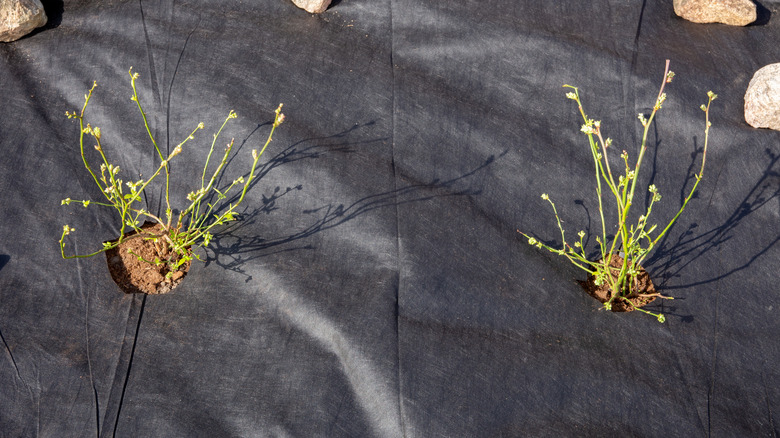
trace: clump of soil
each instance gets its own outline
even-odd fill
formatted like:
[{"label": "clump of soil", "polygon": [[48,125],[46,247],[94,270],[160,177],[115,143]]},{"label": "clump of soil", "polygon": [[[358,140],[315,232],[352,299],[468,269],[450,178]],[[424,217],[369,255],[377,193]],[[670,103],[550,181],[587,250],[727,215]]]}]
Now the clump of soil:
[{"label": "clump of soil", "polygon": [[122,290],[126,293],[165,294],[181,283],[190,266],[190,261],[185,263],[168,278],[169,268],[164,264],[157,266],[138,259],[135,255],[128,252],[130,250],[147,260],[163,259],[171,256],[171,250],[162,238],[156,244],[148,237],[159,237],[163,235],[163,227],[159,224],[148,222],[141,227],[142,233],[133,232],[126,235],[123,242],[118,246],[106,252],[108,268],[113,279]]},{"label": "clump of soil", "polygon": [[[657,293],[654,285],[649,275],[644,268],[640,267],[635,286],[627,297],[616,297],[612,302],[611,310],[614,312],[628,312],[633,311],[635,307],[643,307],[656,299]],[[602,303],[606,303],[611,296],[611,291],[609,285],[605,284],[598,286],[595,283],[595,276],[591,275],[587,280],[580,283],[587,293]],[[609,265],[619,270],[623,264],[623,259],[617,255],[613,255]],[[617,277],[617,273],[613,272],[613,279]]]}]

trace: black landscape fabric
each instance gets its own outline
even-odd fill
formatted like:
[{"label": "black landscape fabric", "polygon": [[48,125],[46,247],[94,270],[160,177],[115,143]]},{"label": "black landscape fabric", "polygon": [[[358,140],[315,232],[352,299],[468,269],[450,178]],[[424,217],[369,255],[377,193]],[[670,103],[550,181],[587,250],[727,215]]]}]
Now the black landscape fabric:
[{"label": "black landscape fabric", "polygon": [[[45,1],[50,23],[21,40],[0,45],[0,426],[0,435],[11,437],[260,436],[264,437],[773,436],[780,434],[780,290],[780,133],[745,124],[742,96],[755,70],[780,60],[780,3],[761,0],[759,22],[746,27],[691,23],[674,15],[672,1],[340,0],[321,15],[310,15],[286,0],[96,1]],[[223,133],[236,144],[225,181],[248,173],[252,150],[262,146],[280,101],[287,117],[260,161],[259,176],[240,208],[240,220],[221,230],[179,287],[167,295],[124,295],[110,279],[103,256],[63,260],[58,243],[65,223],[74,228],[65,250],[84,254],[119,236],[117,212],[102,206],[59,205],[64,198],[99,200],[101,193],[83,165],[78,146],[78,123],[64,114],[82,107],[85,92],[97,81],[86,119],[100,128],[105,151],[127,181],[150,175],[159,163],[134,102],[128,72],[132,65],[153,136],[167,154],[201,122],[206,125],[172,162],[171,200],[180,205],[195,187],[214,132],[231,109],[239,115]],[[655,301],[647,308],[667,316],[664,324],[641,312],[608,313],[576,283],[587,276],[564,258],[529,246],[518,229],[553,245],[561,242],[554,215],[542,192],[554,199],[568,238],[587,230],[586,249],[595,252],[600,225],[592,160],[575,101],[566,98],[564,84],[577,85],[587,112],[615,142],[609,160],[619,170],[621,149],[635,159],[643,131],[636,114],[650,113],[668,60],[677,77],[666,87],[668,98],[651,127],[639,187],[655,184],[664,198],[654,206],[650,222],[666,223],[678,210],[702,161],[706,91],[715,91],[706,168],[696,196],[645,264],[660,291],[676,299]],[[143,205],[156,214],[164,213],[164,186],[147,188]],[[644,190],[636,198],[642,209],[650,199]]]}]

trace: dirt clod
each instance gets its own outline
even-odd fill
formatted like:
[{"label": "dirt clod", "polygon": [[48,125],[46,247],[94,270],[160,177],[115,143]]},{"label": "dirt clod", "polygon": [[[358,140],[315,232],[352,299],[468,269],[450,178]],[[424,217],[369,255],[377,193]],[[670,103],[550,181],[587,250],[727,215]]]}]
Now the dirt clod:
[{"label": "dirt clod", "polygon": [[[635,286],[627,298],[617,297],[613,300],[611,308],[613,312],[628,312],[632,311],[636,308],[645,306],[655,300],[657,296],[647,296],[656,294],[656,289],[649,275],[644,268],[640,267],[639,273]],[[606,303],[611,298],[611,291],[608,285],[604,284],[600,286],[595,285],[595,276],[589,276],[587,280],[579,282],[587,293],[602,303]],[[611,267],[619,269],[622,265],[623,259],[617,255],[613,255],[610,264]],[[615,273],[612,278],[616,277]]]},{"label": "dirt clod", "polygon": [[138,259],[131,251],[147,260],[153,260],[166,257],[171,253],[163,239],[158,239],[158,246],[162,247],[163,253],[159,254],[151,238],[161,236],[162,226],[158,224],[147,222],[141,227],[142,233],[136,233],[128,234],[120,245],[106,252],[107,263],[110,274],[119,287],[126,293],[164,294],[170,291],[181,283],[190,266],[190,262],[186,262],[176,271],[169,276],[169,270],[166,265],[154,265]]}]

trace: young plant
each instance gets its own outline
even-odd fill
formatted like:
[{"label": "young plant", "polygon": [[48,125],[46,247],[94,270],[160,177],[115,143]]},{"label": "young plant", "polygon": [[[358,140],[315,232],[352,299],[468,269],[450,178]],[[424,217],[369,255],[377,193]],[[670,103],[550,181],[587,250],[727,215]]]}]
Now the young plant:
[{"label": "young plant", "polygon": [[[638,157],[633,166],[629,164],[628,153],[624,150],[620,156],[624,164],[624,173],[616,179],[613,175],[607,155],[613,140],[603,137],[600,121],[589,118],[584,111],[577,88],[569,85],[563,85],[573,91],[567,93],[566,97],[575,101],[584,121],[581,130],[588,138],[594,165],[598,206],[601,223],[601,233],[596,239],[602,257],[596,261],[587,260],[583,240],[586,232],[580,231],[573,247],[568,243],[555,205],[546,193],[540,196],[551,205],[561,234],[562,247],[558,249],[548,246],[532,236],[520,232],[532,245],[566,257],[573,264],[589,273],[597,286],[607,285],[610,289],[609,298],[603,305],[607,310],[611,310],[615,300],[622,300],[632,308],[654,316],[662,323],[666,320],[663,314],[651,312],[634,305],[628,298],[635,297],[653,297],[673,299],[659,294],[642,295],[637,286],[642,263],[657,244],[677,220],[693,196],[702,178],[706,160],[710,124],[709,117],[710,104],[718,96],[709,90],[707,105],[700,105],[705,114],[704,143],[700,170],[690,191],[676,214],[659,233],[657,225],[649,225],[648,220],[655,203],[662,199],[655,185],[647,187],[651,197],[647,209],[632,224],[629,214],[634,202],[638,178],[647,148],[646,143],[650,126],[657,112],[661,109],[666,97],[664,89],[674,76],[667,59],[662,83],[653,108],[648,117],[640,113],[638,117],[644,129]],[[617,210],[617,232],[611,239],[607,234],[602,190],[605,185],[612,196]],[[610,265],[616,256],[619,263],[619,269]]]},{"label": "young plant", "polygon": [[[126,182],[119,178],[120,167],[109,162],[101,138],[101,129],[85,123],[85,112],[97,84],[95,82],[85,96],[84,104],[80,112],[65,112],[68,119],[78,119],[80,132],[79,143],[83,164],[102,194],[100,201],[63,199],[62,205],[79,204],[85,207],[96,205],[113,208],[117,212],[121,225],[119,238],[112,242],[104,242],[103,247],[92,253],[80,255],[65,255],[65,238],[75,229],[65,224],[59,243],[62,257],[67,259],[74,258],[91,257],[119,246],[132,234],[153,241],[157,255],[152,261],[130,251],[133,255],[150,264],[158,266],[166,265],[168,278],[182,266],[198,256],[191,251],[192,246],[208,247],[214,227],[237,219],[237,210],[255,178],[259,159],[272,140],[273,132],[284,120],[281,103],[275,112],[275,118],[265,144],[260,150],[252,150],[252,162],[248,177],[240,176],[225,187],[216,187],[234,145],[233,139],[222,152],[221,160],[212,173],[207,173],[219,137],[229,120],[238,116],[231,110],[222,125],[215,134],[202,171],[200,184],[185,197],[189,203],[177,212],[171,207],[170,192],[170,161],[181,153],[186,143],[194,139],[195,133],[205,127],[202,122],[167,155],[163,154],[152,134],[136,88],[137,73],[132,73],[132,67],[129,71],[133,93],[131,100],[135,102],[141,115],[147,133],[160,161],[150,178]],[[165,180],[165,215],[154,214],[143,207],[141,201],[144,190],[161,175]],[[97,172],[88,161],[85,152],[85,139],[88,135],[93,138],[101,161]],[[155,234],[141,233],[142,223],[149,219],[160,225],[163,231]],[[230,195],[234,201],[224,205]]]}]

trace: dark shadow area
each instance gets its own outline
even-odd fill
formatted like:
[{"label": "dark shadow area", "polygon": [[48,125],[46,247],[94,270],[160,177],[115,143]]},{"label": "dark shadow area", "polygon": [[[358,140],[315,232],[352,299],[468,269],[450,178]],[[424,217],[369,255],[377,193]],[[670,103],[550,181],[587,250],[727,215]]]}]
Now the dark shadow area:
[{"label": "dark shadow area", "polygon": [[64,4],[63,0],[40,0],[47,18],[46,24],[31,31],[17,40],[22,40],[31,37],[47,30],[56,28],[61,24],[64,8]]},{"label": "dark shadow area", "polygon": [[46,24],[35,29],[20,39],[24,39],[45,31],[59,27],[61,23],[64,10],[64,4],[63,0],[40,0],[47,18]]},{"label": "dark shadow area", "polygon": [[41,0],[41,3],[47,16],[47,21],[46,25],[42,26],[39,30],[51,29],[58,27],[61,23],[64,10],[64,4],[63,0]]},{"label": "dark shadow area", "polygon": [[780,196],[780,172],[775,168],[780,160],[780,156],[766,148],[769,161],[762,175],[723,224],[707,231],[697,233],[698,223],[692,223],[675,241],[671,241],[669,233],[663,238],[645,264],[658,280],[659,286],[665,290],[689,288],[715,282],[747,268],[780,240],[780,235],[767,236],[766,243],[763,247],[755,251],[755,254],[742,264],[714,277],[676,286],[667,286],[668,281],[677,276],[684,269],[699,258],[713,250],[720,250],[722,246],[731,240],[734,232],[746,218]]},{"label": "dark shadow area", "polygon": [[[256,174],[247,191],[251,191],[260,181],[264,176],[277,167],[303,160],[317,159],[329,154],[339,153],[344,154],[354,153],[357,148],[380,143],[389,139],[385,138],[377,138],[360,141],[351,141],[347,138],[358,130],[371,127],[376,123],[372,121],[362,124],[356,124],[346,130],[330,136],[311,138],[299,141],[278,153],[267,162],[256,169]],[[299,184],[292,187],[288,187],[281,193],[281,187],[276,187],[273,194],[267,197],[263,195],[264,206],[259,211],[269,213],[276,208],[275,204],[276,200],[293,190],[300,190],[304,187]],[[269,130],[271,122],[260,124],[238,145],[227,162],[225,168],[229,166],[256,132],[267,125]],[[230,205],[238,200],[240,193],[234,193],[220,203],[220,206],[213,211],[218,214]],[[224,182],[224,171],[217,179],[216,186],[230,185]],[[248,179],[248,173],[242,176]],[[304,146],[312,142],[312,146]],[[208,198],[203,200],[211,202]]]},{"label": "dark shadow area", "polygon": [[[315,249],[312,245],[308,244],[280,249],[270,253],[265,250],[304,239],[323,231],[337,227],[357,217],[380,209],[445,197],[474,196],[481,194],[481,190],[469,186],[461,187],[463,183],[495,162],[496,157],[491,155],[477,167],[457,177],[444,181],[437,179],[426,182],[414,183],[404,187],[364,197],[348,205],[342,204],[328,204],[304,210],[300,214],[313,216],[313,222],[304,229],[285,236],[267,239],[259,236],[242,236],[238,231],[245,227],[255,223],[259,214],[267,214],[272,211],[277,200],[293,190],[301,190],[302,186],[289,187],[283,190],[277,186],[273,195],[264,199],[264,206],[242,217],[240,222],[220,233],[210,246],[213,253],[208,255],[206,265],[212,262],[223,268],[247,275],[247,283],[252,278],[241,269],[241,265],[249,261],[275,253],[304,249],[309,250]],[[318,155],[303,150],[303,155],[298,157],[294,154],[281,154],[286,162],[293,161],[304,158],[313,158]],[[505,150],[498,158],[507,153]],[[222,257],[229,259],[223,262]]]},{"label": "dark shadow area", "polygon": [[1,271],[10,260],[11,259],[10,255],[2,254],[0,254],[0,269]]},{"label": "dark shadow area", "polygon": [[757,11],[757,18],[754,22],[749,24],[748,26],[763,26],[769,23],[772,14],[771,10],[770,10],[757,1],[753,0],[756,5]]}]

